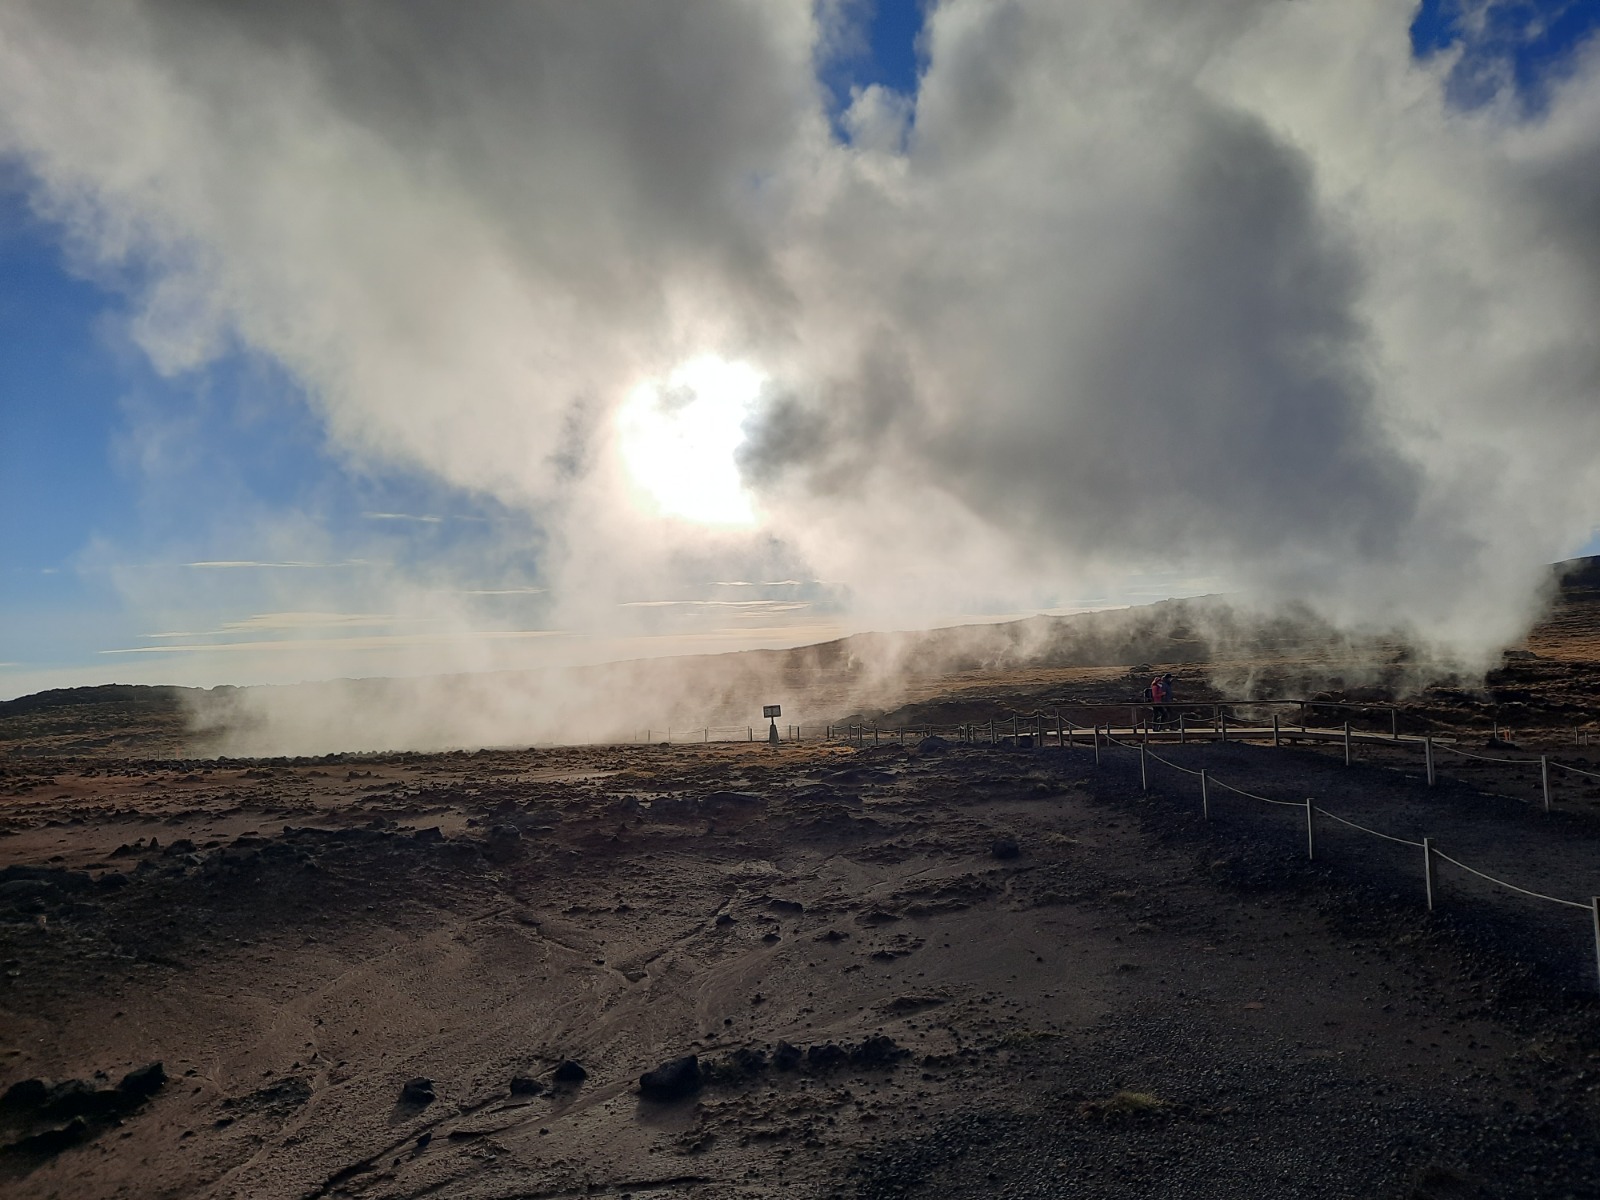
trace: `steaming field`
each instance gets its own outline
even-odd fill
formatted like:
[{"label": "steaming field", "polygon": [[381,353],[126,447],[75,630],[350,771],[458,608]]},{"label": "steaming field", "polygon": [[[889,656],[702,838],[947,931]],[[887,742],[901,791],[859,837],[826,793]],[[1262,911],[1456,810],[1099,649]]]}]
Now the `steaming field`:
[{"label": "steaming field", "polygon": [[[1427,914],[1416,852],[1328,826],[1310,864],[1297,811],[1218,795],[1205,823],[1191,778],[1162,768],[1143,792],[1134,754],[943,743],[626,745],[258,759],[175,757],[186,735],[171,695],[112,690],[6,705],[0,843],[0,1187],[12,1196],[449,1197],[1085,1196],[1556,1197],[1600,1194],[1600,1010],[1589,916],[1440,871],[1438,911]],[[1442,765],[1441,787],[1426,789],[1415,750],[1363,746],[1351,768],[1329,749],[1228,744],[1175,747],[1163,753],[1256,793],[1318,803],[1363,824],[1435,843],[1498,877],[1580,901],[1600,891],[1600,792],[1571,776],[1547,816],[1526,768]],[[1570,586],[1552,617],[1483,689],[1440,687],[1417,693],[1404,716],[1482,753],[1491,721],[1509,721],[1520,751],[1600,769],[1572,729],[1594,722],[1600,603]],[[985,719],[1054,699],[1126,699],[1127,664],[1042,664],[924,676],[868,716],[886,724]],[[1190,696],[1230,693],[1240,674],[1289,680],[1315,658],[1262,654],[1255,659],[1171,658]]]}]

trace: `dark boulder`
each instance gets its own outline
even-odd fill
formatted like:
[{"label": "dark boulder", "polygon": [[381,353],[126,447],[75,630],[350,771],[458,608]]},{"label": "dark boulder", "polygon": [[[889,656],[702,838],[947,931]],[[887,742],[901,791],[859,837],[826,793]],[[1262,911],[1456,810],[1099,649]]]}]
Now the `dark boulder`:
[{"label": "dark boulder", "polygon": [[849,1051],[849,1059],[853,1065],[869,1068],[882,1068],[891,1066],[900,1059],[908,1055],[909,1051],[902,1048],[891,1038],[885,1035],[872,1035]]},{"label": "dark boulder", "polygon": [[162,1062],[157,1061],[135,1069],[127,1073],[118,1083],[116,1091],[136,1102],[141,1101],[152,1096],[163,1087],[167,1080]]},{"label": "dark boulder", "polygon": [[991,856],[999,860],[1009,860],[1016,859],[1020,854],[1020,848],[1017,841],[1010,837],[998,837],[992,841],[990,849]]},{"label": "dark boulder", "polygon": [[588,1076],[586,1069],[577,1062],[572,1060],[565,1060],[556,1067],[552,1077],[557,1084],[577,1084],[583,1082]]},{"label": "dark boulder", "polygon": [[84,1117],[78,1115],[61,1127],[48,1129],[22,1138],[3,1148],[7,1151],[28,1158],[49,1158],[84,1140],[89,1135],[90,1127]]},{"label": "dark boulder", "polygon": [[844,1049],[833,1043],[819,1043],[809,1047],[806,1054],[806,1063],[809,1069],[817,1071],[831,1070],[849,1061],[849,1056]]},{"label": "dark boulder", "polygon": [[403,1085],[400,1096],[400,1103],[422,1107],[432,1103],[437,1098],[432,1078],[416,1077],[409,1080]]},{"label": "dark boulder", "polygon": [[657,1101],[669,1101],[683,1098],[700,1090],[703,1082],[702,1074],[697,1056],[690,1055],[663,1063],[640,1076],[639,1091],[644,1097]]},{"label": "dark boulder", "polygon": [[45,1102],[49,1089],[44,1080],[37,1078],[20,1080],[12,1085],[0,1096],[0,1112],[10,1112],[31,1113],[41,1108]]}]

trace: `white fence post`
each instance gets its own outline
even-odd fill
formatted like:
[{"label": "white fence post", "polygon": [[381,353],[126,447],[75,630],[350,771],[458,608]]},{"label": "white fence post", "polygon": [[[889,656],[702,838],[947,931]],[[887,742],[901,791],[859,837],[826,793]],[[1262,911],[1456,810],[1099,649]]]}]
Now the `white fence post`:
[{"label": "white fence post", "polygon": [[1398,708],[1391,708],[1391,735],[1394,740],[1399,740],[1398,723]]},{"label": "white fence post", "polygon": [[1314,860],[1315,854],[1314,805],[1312,798],[1307,798],[1305,802],[1307,846],[1307,852],[1308,860]]},{"label": "white fence post", "polygon": [[1426,897],[1428,911],[1434,911],[1435,903],[1435,884],[1434,861],[1431,843],[1431,838],[1423,837],[1423,844]]},{"label": "white fence post", "polygon": [[1427,785],[1432,788],[1436,783],[1432,735],[1425,737],[1424,744]]},{"label": "white fence post", "polygon": [[1097,722],[1094,726],[1094,751],[1095,763],[1098,768],[1101,762],[1100,739],[1100,727]]},{"label": "white fence post", "polygon": [[1592,897],[1591,906],[1595,935],[1597,971],[1600,971],[1600,897]]},{"label": "white fence post", "polygon": [[1543,801],[1543,808],[1546,813],[1551,812],[1551,800],[1548,763],[1547,756],[1541,755],[1539,760]]},{"label": "white fence post", "polygon": [[1351,752],[1351,730],[1350,721],[1344,722],[1344,758],[1346,767],[1350,766],[1352,761]]},{"label": "white fence post", "polygon": [[1209,822],[1209,810],[1208,779],[1206,769],[1202,768],[1199,773],[1200,779],[1203,818]]},{"label": "white fence post", "polygon": [[1274,713],[1273,718],[1273,745],[1276,748],[1281,746],[1280,726],[1280,719],[1279,714]]},{"label": "white fence post", "polygon": [[1147,751],[1145,745],[1141,743],[1140,748],[1140,757],[1141,789],[1148,791]]}]

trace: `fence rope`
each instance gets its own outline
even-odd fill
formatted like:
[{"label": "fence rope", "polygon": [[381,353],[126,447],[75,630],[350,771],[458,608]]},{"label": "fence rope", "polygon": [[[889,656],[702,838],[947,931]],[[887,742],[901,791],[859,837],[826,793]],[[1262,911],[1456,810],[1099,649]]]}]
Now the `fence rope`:
[{"label": "fence rope", "polygon": [[1303,809],[1305,802],[1298,802],[1278,800],[1245,791],[1208,775],[1208,782],[1214,785],[1248,798],[1266,803]]},{"label": "fence rope", "polygon": [[1201,774],[1200,770],[1192,769],[1184,767],[1176,763],[1161,757],[1153,752],[1146,750],[1149,757],[1171,768],[1187,774],[1197,776]]},{"label": "fence rope", "polygon": [[1486,881],[1530,897],[1540,899],[1567,906],[1590,910],[1591,905],[1535,892],[1488,875],[1457,860],[1434,848],[1434,855]]},{"label": "fence rope", "polygon": [[[1529,897],[1590,911],[1591,905],[1532,891],[1477,870],[1435,848],[1430,851],[1439,858],[1485,881]],[[1315,805],[1314,812],[1348,827],[1384,840],[1418,849],[1425,848],[1422,842],[1391,835],[1359,824]],[[1208,783],[1247,798],[1270,804],[1298,808],[1305,807],[1302,803],[1274,799],[1245,791],[1214,777],[1208,776]],[[1197,775],[1201,772],[1182,767],[1150,752],[1146,746],[1145,755],[1166,765],[1189,774]],[[1114,738],[1108,733],[1105,737],[1114,744],[1129,749],[1139,748]]]},{"label": "fence rope", "polygon": [[1551,759],[1547,765],[1576,774],[1596,779],[1600,779],[1600,774],[1564,764]]},{"label": "fence rope", "polygon": [[1361,825],[1319,807],[1315,807],[1315,811],[1320,814],[1352,828],[1392,842],[1422,849],[1424,843],[1387,834]]},{"label": "fence rope", "polygon": [[1478,755],[1437,742],[1436,746],[1463,757],[1470,758],[1480,761],[1513,765],[1530,765],[1538,760],[1518,759],[1509,759]]}]

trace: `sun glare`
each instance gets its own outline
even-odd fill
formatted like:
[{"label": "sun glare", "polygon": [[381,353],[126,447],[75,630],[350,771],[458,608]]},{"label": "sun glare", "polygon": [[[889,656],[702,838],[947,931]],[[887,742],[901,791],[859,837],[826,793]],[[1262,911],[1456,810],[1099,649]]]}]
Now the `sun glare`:
[{"label": "sun glare", "polygon": [[659,513],[712,525],[747,526],[756,523],[750,495],[744,487],[733,455],[744,439],[743,427],[764,379],[752,366],[707,356],[681,363],[665,380],[643,384],[630,395],[618,412],[619,446],[623,461],[643,497]]}]

